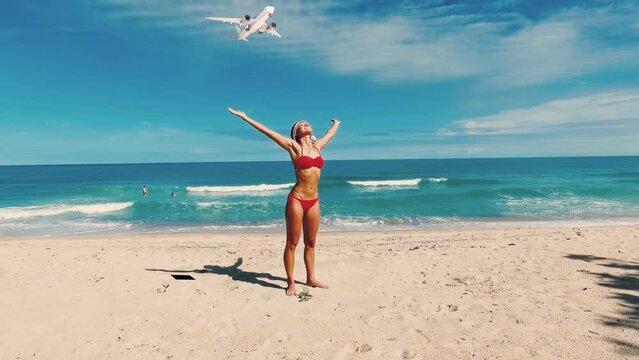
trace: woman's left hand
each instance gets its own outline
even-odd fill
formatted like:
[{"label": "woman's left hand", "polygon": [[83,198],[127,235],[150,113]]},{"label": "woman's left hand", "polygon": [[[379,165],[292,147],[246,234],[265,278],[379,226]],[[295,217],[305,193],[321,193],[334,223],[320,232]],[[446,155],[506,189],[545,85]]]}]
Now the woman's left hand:
[{"label": "woman's left hand", "polygon": [[331,121],[336,125],[340,125],[341,123],[341,121],[337,119],[333,118],[331,118],[330,121]]},{"label": "woman's left hand", "polygon": [[230,107],[227,108],[230,113],[238,117],[242,118],[246,117],[246,114],[244,112],[234,109]]}]

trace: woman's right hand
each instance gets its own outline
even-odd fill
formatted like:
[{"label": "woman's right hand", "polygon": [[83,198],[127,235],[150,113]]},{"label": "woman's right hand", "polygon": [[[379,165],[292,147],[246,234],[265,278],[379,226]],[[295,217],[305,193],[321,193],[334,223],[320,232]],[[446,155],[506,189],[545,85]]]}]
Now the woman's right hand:
[{"label": "woman's right hand", "polygon": [[243,112],[238,110],[236,110],[230,107],[227,108],[231,114],[241,118],[245,118],[246,116],[247,115]]}]

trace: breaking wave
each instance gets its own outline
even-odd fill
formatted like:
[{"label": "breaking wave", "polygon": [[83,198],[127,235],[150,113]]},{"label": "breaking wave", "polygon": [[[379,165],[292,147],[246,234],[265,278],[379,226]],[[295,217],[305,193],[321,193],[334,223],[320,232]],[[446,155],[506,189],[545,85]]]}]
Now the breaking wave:
[{"label": "breaking wave", "polygon": [[111,203],[80,205],[49,205],[37,206],[0,208],[0,220],[20,219],[36,217],[51,216],[74,212],[91,215],[92,214],[102,214],[122,210],[132,206],[134,202],[121,202],[119,203]]},{"label": "breaking wave", "polygon": [[421,177],[416,179],[399,180],[363,181],[347,181],[349,184],[357,186],[370,186],[374,187],[385,186],[391,187],[408,186],[416,186],[422,182]]},{"label": "breaking wave", "polygon": [[233,186],[192,186],[186,187],[187,192],[200,193],[236,193],[245,194],[258,193],[268,191],[280,190],[290,188],[294,186],[294,183],[288,183],[284,184],[265,184],[255,185]]}]

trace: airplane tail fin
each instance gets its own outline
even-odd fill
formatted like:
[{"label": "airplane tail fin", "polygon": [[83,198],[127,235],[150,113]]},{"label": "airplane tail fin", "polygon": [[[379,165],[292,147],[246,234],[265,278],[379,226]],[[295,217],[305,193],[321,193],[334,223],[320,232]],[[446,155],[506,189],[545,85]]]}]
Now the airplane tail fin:
[{"label": "airplane tail fin", "polygon": [[238,40],[249,41],[246,38],[240,39],[240,35],[242,31],[242,29],[237,25],[234,27],[236,28],[237,36],[234,37]]}]

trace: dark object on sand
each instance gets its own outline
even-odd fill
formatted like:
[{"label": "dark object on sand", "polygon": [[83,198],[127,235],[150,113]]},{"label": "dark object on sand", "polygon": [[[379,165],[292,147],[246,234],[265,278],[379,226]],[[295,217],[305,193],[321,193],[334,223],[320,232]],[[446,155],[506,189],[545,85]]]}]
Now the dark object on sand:
[{"label": "dark object on sand", "polygon": [[308,290],[306,287],[304,290],[297,294],[299,301],[300,302],[309,301],[313,296]]},{"label": "dark object on sand", "polygon": [[195,280],[191,275],[175,274],[171,274],[172,277],[177,280]]}]

